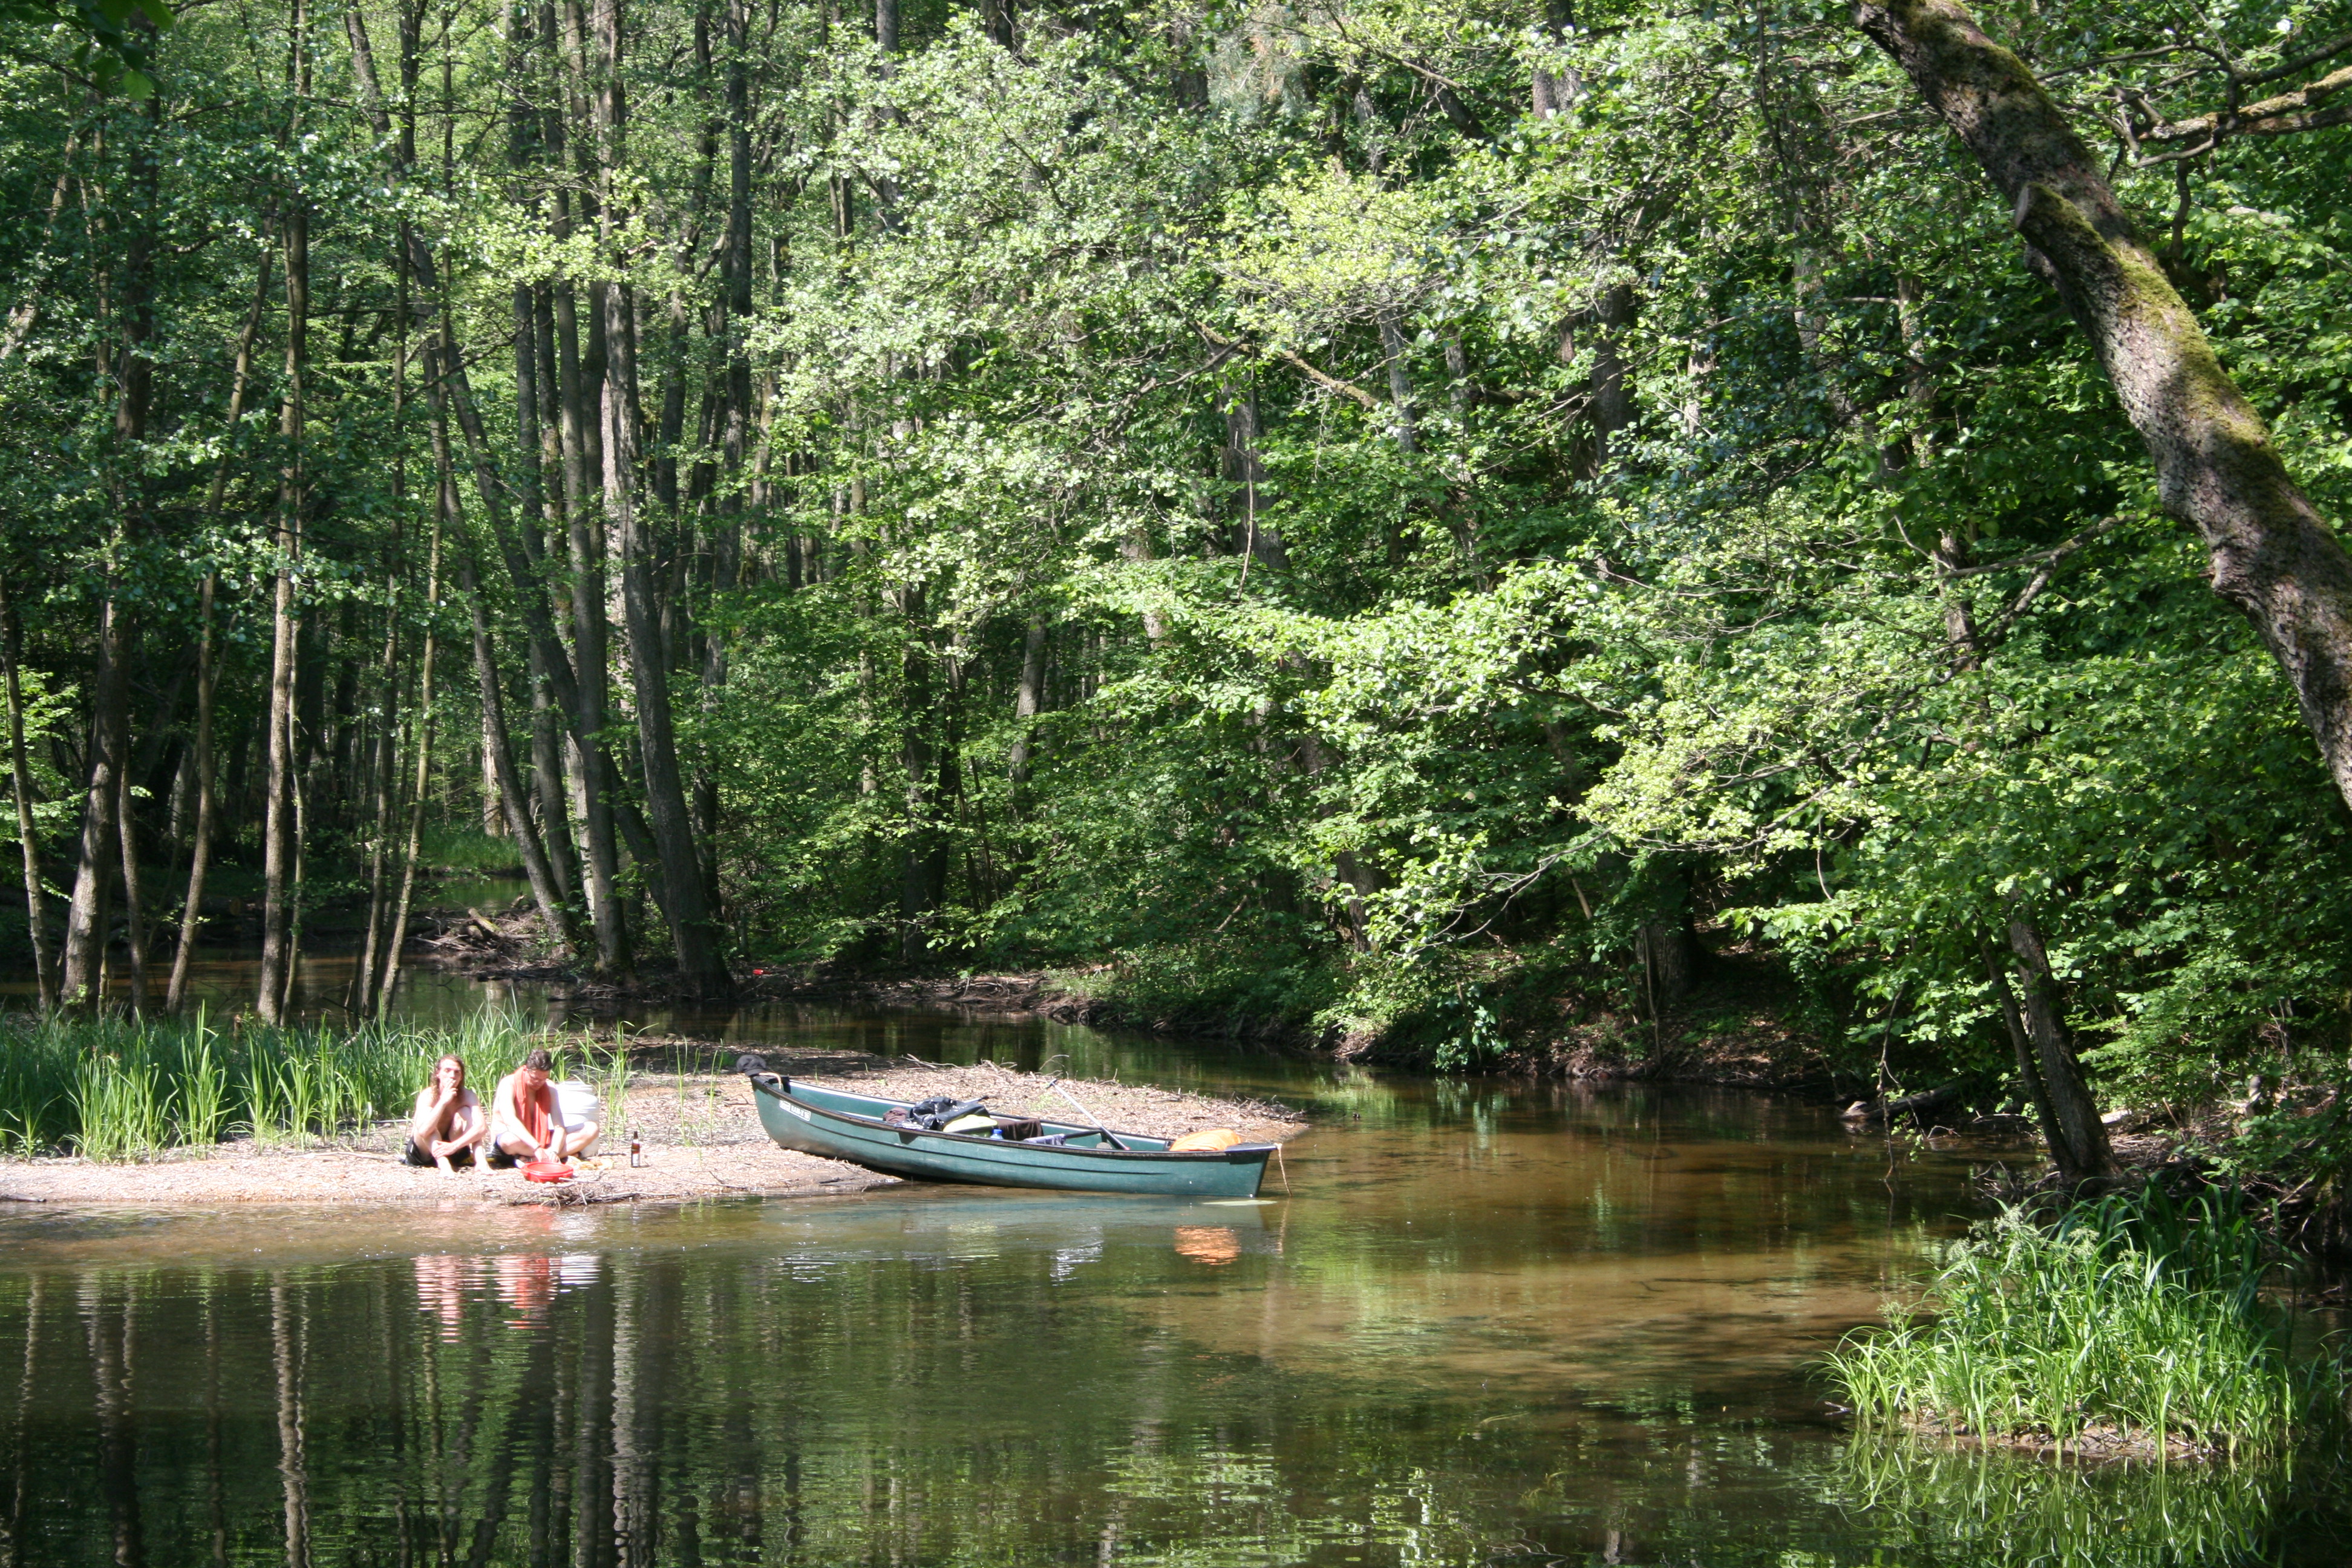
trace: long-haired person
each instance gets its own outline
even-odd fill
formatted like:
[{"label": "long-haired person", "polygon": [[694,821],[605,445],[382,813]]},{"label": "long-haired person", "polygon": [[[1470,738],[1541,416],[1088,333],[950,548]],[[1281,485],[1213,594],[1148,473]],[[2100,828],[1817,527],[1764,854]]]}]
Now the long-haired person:
[{"label": "long-haired person", "polygon": [[443,1173],[452,1173],[458,1164],[471,1166],[489,1134],[488,1120],[478,1096],[467,1085],[467,1069],[461,1058],[448,1053],[437,1060],[430,1082],[415,1097],[404,1155],[407,1164],[422,1167],[437,1166]]}]

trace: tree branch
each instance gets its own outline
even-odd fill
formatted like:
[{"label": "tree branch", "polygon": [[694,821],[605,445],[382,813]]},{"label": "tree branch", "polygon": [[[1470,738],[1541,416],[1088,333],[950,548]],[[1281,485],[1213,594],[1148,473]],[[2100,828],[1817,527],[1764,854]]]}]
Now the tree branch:
[{"label": "tree branch", "polygon": [[2352,121],[2352,101],[2327,107],[2328,101],[2352,87],[2352,67],[2345,67],[2295,91],[2271,98],[2235,110],[2225,110],[2136,130],[2131,137],[2138,144],[2168,145],[2193,143],[2197,152],[2206,151],[2234,135],[2287,135]]},{"label": "tree branch", "polygon": [[[1299,371],[1314,383],[1328,391],[1351,398],[1369,410],[1384,411],[1388,405],[1384,401],[1359,385],[1323,371],[1287,348],[1261,346],[1257,352],[1281,359]],[[1195,321],[1196,330],[1213,347],[1232,351],[1242,351],[1246,345],[1223,337],[1203,323]]]}]

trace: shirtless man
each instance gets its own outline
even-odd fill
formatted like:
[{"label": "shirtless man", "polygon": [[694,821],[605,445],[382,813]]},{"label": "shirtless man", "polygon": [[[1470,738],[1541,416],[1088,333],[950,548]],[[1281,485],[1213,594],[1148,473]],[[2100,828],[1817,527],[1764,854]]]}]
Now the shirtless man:
[{"label": "shirtless man", "polygon": [[488,1122],[478,1097],[467,1085],[464,1061],[453,1054],[443,1056],[436,1065],[431,1081],[415,1098],[404,1155],[407,1163],[418,1167],[436,1166],[447,1174],[458,1164],[473,1165],[477,1150],[488,1138]]},{"label": "shirtless man", "polygon": [[549,1078],[551,1063],[548,1051],[536,1048],[529,1052],[517,1070],[500,1080],[494,1096],[491,1121],[491,1157],[502,1163],[548,1159],[567,1161],[593,1142],[602,1129],[593,1120],[567,1126]]}]

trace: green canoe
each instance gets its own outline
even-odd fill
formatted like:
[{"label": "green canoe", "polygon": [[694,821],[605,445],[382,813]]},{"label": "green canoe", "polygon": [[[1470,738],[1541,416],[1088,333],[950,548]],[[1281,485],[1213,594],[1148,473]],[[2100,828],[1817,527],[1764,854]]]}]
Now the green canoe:
[{"label": "green canoe", "polygon": [[1051,1145],[890,1125],[883,1120],[891,1110],[906,1110],[905,1102],[796,1084],[779,1073],[754,1071],[748,1074],[764,1129],[778,1145],[912,1179],[1007,1186],[1209,1198],[1255,1198],[1276,1144],[1245,1144],[1216,1152],[1169,1152],[1168,1141],[1123,1131],[1111,1134],[1126,1148],[1114,1147],[1101,1129],[1073,1123],[1043,1121],[1045,1133],[1064,1135],[1065,1143]]}]

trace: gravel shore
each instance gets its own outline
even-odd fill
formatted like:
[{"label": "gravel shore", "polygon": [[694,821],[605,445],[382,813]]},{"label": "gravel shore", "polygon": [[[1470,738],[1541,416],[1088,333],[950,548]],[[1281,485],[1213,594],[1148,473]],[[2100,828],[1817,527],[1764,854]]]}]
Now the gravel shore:
[{"label": "gravel shore", "polygon": [[[267,1205],[403,1205],[467,1200],[488,1205],[587,1205],[850,1193],[896,1180],[859,1167],[779,1149],[761,1131],[746,1079],[730,1074],[642,1068],[632,1075],[624,1115],[606,1118],[606,1138],[572,1181],[551,1185],[526,1182],[518,1171],[464,1170],[451,1175],[408,1166],[401,1159],[405,1126],[393,1121],[308,1145],[244,1140],[123,1163],[48,1157],[0,1161],[0,1203],[121,1207]],[[991,1065],[938,1068],[850,1053],[762,1050],[771,1068],[829,1086],[912,1101],[938,1095],[984,1100],[996,1110],[1078,1121],[1067,1100],[1045,1092],[1048,1079]],[[1208,1098],[1149,1087],[1065,1079],[1063,1084],[1115,1129],[1164,1137],[1223,1126],[1254,1142],[1279,1142],[1301,1130],[1296,1113],[1276,1104]],[[708,1043],[640,1041],[639,1052],[688,1050],[709,1058]],[[643,1146],[642,1163],[633,1169],[626,1152],[632,1130]]]}]

